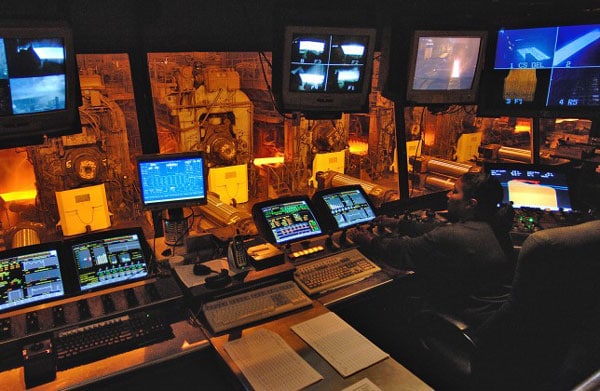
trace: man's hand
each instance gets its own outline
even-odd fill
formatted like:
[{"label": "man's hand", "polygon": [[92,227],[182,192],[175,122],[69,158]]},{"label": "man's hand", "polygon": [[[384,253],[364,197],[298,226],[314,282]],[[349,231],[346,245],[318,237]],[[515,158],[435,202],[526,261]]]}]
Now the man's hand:
[{"label": "man's hand", "polygon": [[347,238],[362,248],[369,248],[372,240],[375,236],[371,231],[357,227],[356,228],[352,228],[347,231],[346,236]]}]

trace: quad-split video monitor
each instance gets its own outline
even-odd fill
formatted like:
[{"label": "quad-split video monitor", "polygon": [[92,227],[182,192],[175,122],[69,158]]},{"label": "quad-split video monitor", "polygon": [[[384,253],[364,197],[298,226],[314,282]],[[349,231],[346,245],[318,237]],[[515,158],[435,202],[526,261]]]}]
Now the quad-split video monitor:
[{"label": "quad-split video monitor", "polygon": [[45,136],[57,136],[77,133],[81,132],[78,108],[81,104],[81,93],[79,85],[79,75],[76,61],[71,28],[64,22],[22,21],[0,21],[0,148],[8,148],[42,143]]},{"label": "quad-split video monitor", "polygon": [[482,92],[478,110],[481,115],[528,115],[545,116],[590,114],[600,108],[600,94],[598,94],[598,85],[600,78],[600,24],[562,26],[501,28],[497,31],[495,45],[490,45],[490,59],[487,63],[482,80]]},{"label": "quad-split video monitor", "polygon": [[372,75],[376,35],[376,29],[367,27],[349,27],[289,25],[284,28],[282,36],[282,44],[277,46],[274,51],[273,62],[274,67],[273,74],[274,90],[280,110],[284,112],[301,112],[309,116],[325,116],[343,112],[367,112]]}]

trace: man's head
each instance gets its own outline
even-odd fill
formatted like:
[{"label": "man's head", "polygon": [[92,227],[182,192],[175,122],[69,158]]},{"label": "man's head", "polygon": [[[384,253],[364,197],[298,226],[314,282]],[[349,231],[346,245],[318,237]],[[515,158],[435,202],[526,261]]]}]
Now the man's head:
[{"label": "man's head", "polygon": [[467,172],[457,180],[453,189],[448,192],[448,211],[449,215],[452,220],[489,220],[494,215],[503,199],[503,190],[497,179],[483,172]]}]

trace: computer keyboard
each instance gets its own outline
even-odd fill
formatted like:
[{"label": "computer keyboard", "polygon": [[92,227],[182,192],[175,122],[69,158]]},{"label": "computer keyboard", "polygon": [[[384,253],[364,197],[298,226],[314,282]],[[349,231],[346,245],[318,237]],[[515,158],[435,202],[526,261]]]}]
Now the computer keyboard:
[{"label": "computer keyboard", "polygon": [[203,304],[202,310],[207,321],[213,331],[217,333],[232,328],[270,317],[296,309],[311,305],[312,301],[303,293],[293,281],[287,281],[285,282],[253,290],[225,298]]},{"label": "computer keyboard", "polygon": [[294,279],[305,292],[310,295],[319,293],[346,285],[360,280],[370,276],[376,272],[382,269],[366,257],[355,248],[336,253],[298,266],[294,274]]},{"label": "computer keyboard", "polygon": [[174,337],[171,327],[155,312],[141,311],[133,314],[125,315],[74,328],[53,333],[52,340],[57,356],[57,369],[62,370],[81,365],[140,347],[167,340]]}]

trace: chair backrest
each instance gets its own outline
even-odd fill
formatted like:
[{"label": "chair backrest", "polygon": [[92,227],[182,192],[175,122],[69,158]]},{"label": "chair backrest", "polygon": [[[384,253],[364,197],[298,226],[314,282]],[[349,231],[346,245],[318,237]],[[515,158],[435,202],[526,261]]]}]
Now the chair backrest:
[{"label": "chair backrest", "polygon": [[[511,294],[507,303],[483,325],[479,332],[477,353],[472,362],[473,377],[477,389],[546,390],[568,389],[567,383],[582,381],[566,377],[587,376],[599,363],[580,363],[578,371],[574,370],[573,360],[595,357],[600,351],[591,353],[586,351],[600,345],[600,332],[587,332],[600,323],[600,219],[574,226],[542,230],[531,235],[524,242],[518,258]],[[582,350],[581,354],[574,354],[575,350]]]}]

